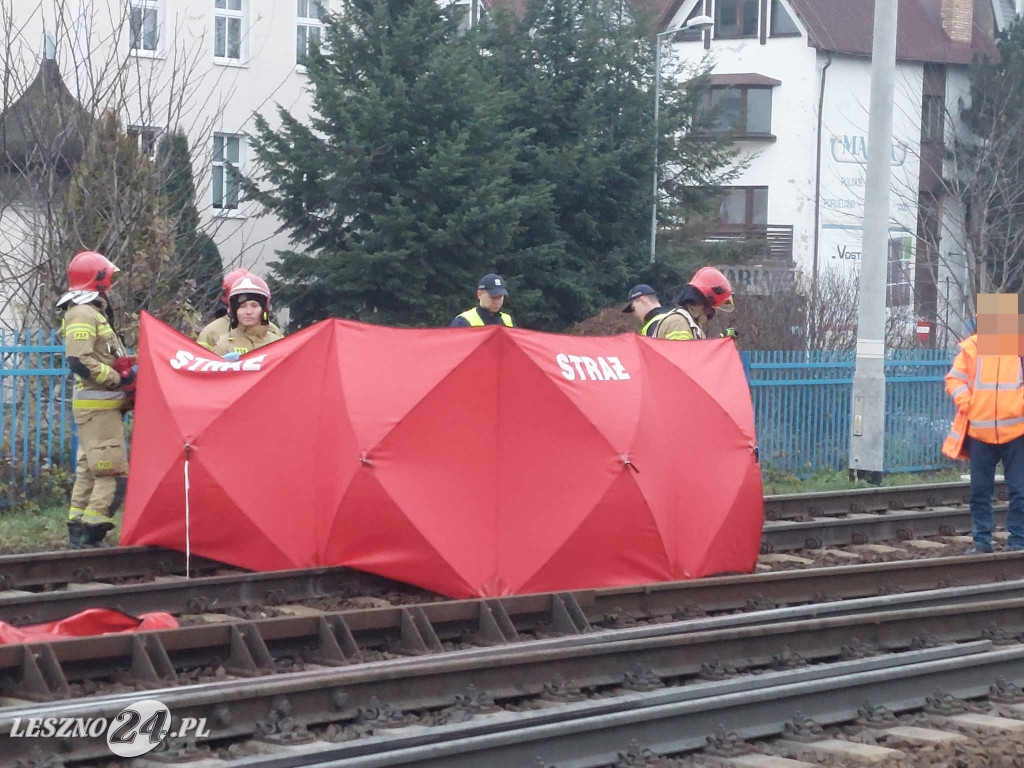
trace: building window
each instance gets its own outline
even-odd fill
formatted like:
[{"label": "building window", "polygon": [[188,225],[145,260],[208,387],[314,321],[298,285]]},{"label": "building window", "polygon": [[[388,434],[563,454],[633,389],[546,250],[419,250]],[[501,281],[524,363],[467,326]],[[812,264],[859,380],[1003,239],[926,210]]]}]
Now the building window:
[{"label": "building window", "polygon": [[913,300],[913,293],[909,273],[909,268],[913,245],[913,238],[909,237],[893,238],[889,240],[887,272],[887,306],[909,306]]},{"label": "building window", "polygon": [[788,10],[782,4],[781,0],[772,0],[771,12],[772,36],[789,36],[800,35],[800,31]]},{"label": "building window", "polygon": [[[701,40],[704,34],[704,30],[689,29],[680,32],[671,38],[678,41],[683,40]],[[705,0],[697,0],[693,8],[686,18],[684,24],[701,15],[705,15]]]},{"label": "building window", "polygon": [[213,141],[212,180],[212,202],[214,210],[223,211],[237,211],[239,204],[239,186],[238,181],[242,158],[243,140],[241,136],[220,134],[215,134]]},{"label": "building window", "polygon": [[242,62],[242,42],[245,0],[215,0],[214,33],[214,55],[216,59],[238,63]]},{"label": "building window", "polygon": [[717,110],[715,117],[715,130],[721,132],[732,131],[741,136],[771,136],[772,91],[771,87],[735,86],[715,86],[710,89],[710,105],[713,110]]},{"label": "building window", "polygon": [[724,38],[757,37],[758,33],[758,8],[759,0],[715,0],[715,38]]},{"label": "building window", "polygon": [[126,130],[127,135],[134,140],[139,151],[151,159],[155,159],[158,141],[162,131],[158,128],[143,126],[128,126]]},{"label": "building window", "polygon": [[923,95],[922,122],[922,140],[942,142],[944,137],[944,100],[942,96],[930,95]]},{"label": "building window", "polygon": [[296,64],[303,65],[309,49],[309,42],[314,39],[319,46],[321,40],[323,11],[320,0],[297,0]]},{"label": "building window", "polygon": [[718,223],[724,227],[738,228],[763,227],[767,225],[767,213],[768,187],[732,187],[727,188],[719,206]]},{"label": "building window", "polygon": [[130,46],[133,51],[155,53],[158,49],[160,10],[160,0],[131,0],[129,8],[130,14]]}]

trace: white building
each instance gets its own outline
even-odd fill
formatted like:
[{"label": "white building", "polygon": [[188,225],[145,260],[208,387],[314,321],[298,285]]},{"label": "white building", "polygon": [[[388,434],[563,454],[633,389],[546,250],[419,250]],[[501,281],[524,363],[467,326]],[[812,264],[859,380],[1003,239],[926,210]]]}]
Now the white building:
[{"label": "white building", "polygon": [[[714,30],[674,35],[675,53],[691,61],[709,53],[713,56],[712,102],[721,107],[721,123],[741,133],[740,149],[750,164],[721,206],[719,227],[740,237],[769,237],[777,268],[795,267],[807,278],[834,268],[856,274],[861,252],[873,17],[873,0],[669,0],[660,27],[667,30],[703,13],[715,19]],[[951,121],[943,117],[958,114],[957,100],[967,94],[967,67],[974,51],[992,52],[994,31],[1005,24],[1006,15],[1019,11],[1020,0],[900,0],[899,12],[890,205],[889,305],[915,304],[917,317],[943,317],[947,271],[957,268],[956,238],[944,234],[955,231],[960,204],[944,195],[938,180]],[[932,252],[927,242],[939,242],[943,259]],[[927,263],[939,264],[937,286],[933,269],[920,269]],[[791,254],[787,253],[789,227],[793,233]]]},{"label": "white building", "polygon": [[0,0],[0,36],[8,49],[3,64],[7,84],[0,96],[0,114],[33,81],[44,57],[44,37],[55,39],[58,68],[71,93],[92,113],[114,106],[130,132],[151,153],[161,132],[181,128],[189,136],[198,191],[198,205],[206,228],[217,242],[226,268],[241,265],[263,273],[276,250],[289,247],[287,235],[275,233],[279,223],[271,216],[257,217],[258,205],[241,200],[230,172],[225,174],[224,159],[238,166],[244,175],[254,167],[250,139],[254,131],[254,115],[261,114],[273,125],[279,124],[275,107],[279,104],[302,121],[309,115],[308,79],[300,60],[308,41],[322,33],[321,8],[330,9],[330,0]]}]

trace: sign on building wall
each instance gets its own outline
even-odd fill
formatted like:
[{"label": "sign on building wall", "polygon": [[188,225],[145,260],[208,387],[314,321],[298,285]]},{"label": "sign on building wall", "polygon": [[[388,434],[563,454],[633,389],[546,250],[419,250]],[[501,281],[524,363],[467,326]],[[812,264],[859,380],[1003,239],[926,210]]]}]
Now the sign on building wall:
[{"label": "sign on building wall", "polygon": [[769,295],[791,291],[794,287],[799,273],[796,269],[789,267],[757,265],[729,266],[718,267],[727,278],[736,294],[749,295]]},{"label": "sign on building wall", "polygon": [[[829,70],[823,111],[820,224],[819,243],[819,270],[835,269],[851,276],[858,276],[863,252],[864,198],[867,162],[870,91],[870,61],[840,59]],[[894,97],[893,138],[890,150],[889,247],[887,256],[890,298],[901,304],[908,295],[913,272],[919,176],[920,117],[923,70],[919,65],[899,63]]]}]

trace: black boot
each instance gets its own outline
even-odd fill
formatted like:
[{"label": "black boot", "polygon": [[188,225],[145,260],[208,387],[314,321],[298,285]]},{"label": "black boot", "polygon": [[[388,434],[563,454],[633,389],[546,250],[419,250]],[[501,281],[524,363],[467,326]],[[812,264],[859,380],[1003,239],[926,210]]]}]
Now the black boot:
[{"label": "black boot", "polygon": [[117,477],[115,481],[116,482],[115,491],[110,507],[108,509],[108,515],[113,517],[120,508],[125,498],[127,485],[127,477]]},{"label": "black boot", "polygon": [[85,529],[86,527],[79,519],[67,521],[68,533],[68,550],[77,550],[83,548],[87,535]]},{"label": "black boot", "polygon": [[83,524],[84,531],[83,536],[82,548],[96,548],[100,547],[108,531],[113,530],[113,523],[102,523],[98,524]]}]

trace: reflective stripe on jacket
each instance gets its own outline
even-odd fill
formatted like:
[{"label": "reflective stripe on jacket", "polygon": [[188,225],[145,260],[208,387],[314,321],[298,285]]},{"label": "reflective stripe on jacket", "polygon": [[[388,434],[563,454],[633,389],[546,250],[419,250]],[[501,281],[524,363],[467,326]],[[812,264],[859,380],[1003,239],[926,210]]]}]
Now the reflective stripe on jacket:
[{"label": "reflective stripe on jacket", "polygon": [[[458,316],[467,321],[471,327],[484,327],[485,323],[478,313],[476,307],[459,314]],[[507,327],[514,327],[512,319],[509,313],[499,312],[502,323]]]},{"label": "reflective stripe on jacket", "polygon": [[943,453],[952,458],[963,457],[963,443],[965,435],[986,443],[1001,444],[1009,442],[1024,435],[1024,368],[1020,357],[1013,355],[977,355],[977,336],[973,335],[960,344],[961,349],[945,379],[946,390],[957,405],[957,416],[943,446]]}]

